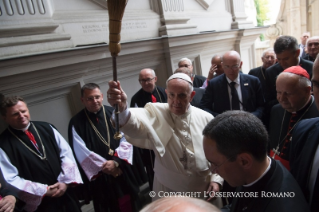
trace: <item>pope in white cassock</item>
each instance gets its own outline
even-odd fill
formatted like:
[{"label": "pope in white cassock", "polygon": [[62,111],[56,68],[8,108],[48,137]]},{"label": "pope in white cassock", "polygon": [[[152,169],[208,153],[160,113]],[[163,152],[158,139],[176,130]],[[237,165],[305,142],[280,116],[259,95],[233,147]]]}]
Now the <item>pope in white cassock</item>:
[{"label": "pope in white cassock", "polygon": [[[208,122],[214,118],[211,114],[190,105],[190,103],[195,94],[193,88],[191,79],[186,74],[178,73],[171,76],[166,83],[167,86],[166,91],[168,98],[168,103],[149,103],[143,108],[127,108],[127,97],[125,93],[122,89],[119,82],[109,81],[109,89],[107,92],[108,102],[112,105],[118,104],[120,113],[119,116],[119,122],[121,130],[125,134],[127,141],[138,147],[153,150],[155,154],[155,164],[154,169],[155,173],[153,189],[156,195],[153,199],[154,200],[164,196],[164,192],[184,192],[184,195],[193,195],[193,197],[198,197],[212,199],[211,195],[204,192],[218,191],[223,183],[223,179],[219,175],[211,173],[209,169],[210,163],[206,160],[203,148],[203,138],[202,131]],[[221,206],[221,198],[212,200],[215,205]]]}]

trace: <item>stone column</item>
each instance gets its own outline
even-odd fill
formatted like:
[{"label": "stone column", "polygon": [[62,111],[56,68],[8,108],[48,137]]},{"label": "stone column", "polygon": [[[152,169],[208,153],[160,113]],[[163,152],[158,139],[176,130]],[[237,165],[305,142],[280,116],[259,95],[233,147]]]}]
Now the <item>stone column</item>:
[{"label": "stone column", "polygon": [[229,0],[232,17],[233,21],[231,25],[231,29],[239,29],[252,28],[254,27],[253,22],[249,21],[247,21],[247,16],[245,12],[245,9],[244,0]]}]

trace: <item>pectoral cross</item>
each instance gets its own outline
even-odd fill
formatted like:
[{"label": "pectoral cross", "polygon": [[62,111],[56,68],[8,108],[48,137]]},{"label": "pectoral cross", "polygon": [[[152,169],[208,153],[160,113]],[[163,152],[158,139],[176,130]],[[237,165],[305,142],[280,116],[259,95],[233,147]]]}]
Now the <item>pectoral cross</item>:
[{"label": "pectoral cross", "polygon": [[275,156],[275,155],[279,155],[280,154],[279,149],[279,144],[276,149],[273,148],[274,155],[272,157],[274,160]]},{"label": "pectoral cross", "polygon": [[111,156],[113,156],[114,152],[110,147],[108,155],[109,154]]},{"label": "pectoral cross", "polygon": [[183,153],[183,157],[179,159],[180,161],[183,165],[185,170],[187,170],[188,169],[187,164],[187,157],[186,150],[184,150]]}]

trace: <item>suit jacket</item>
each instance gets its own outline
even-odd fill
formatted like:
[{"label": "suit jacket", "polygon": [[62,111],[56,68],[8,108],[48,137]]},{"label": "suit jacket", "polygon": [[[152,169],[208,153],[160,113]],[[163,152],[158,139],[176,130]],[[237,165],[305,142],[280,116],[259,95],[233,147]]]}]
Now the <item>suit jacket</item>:
[{"label": "suit jacket", "polygon": [[307,60],[313,62],[315,61],[315,58],[312,57],[308,54],[306,54],[302,56],[302,59]]},{"label": "suit jacket", "polygon": [[[265,99],[268,106],[269,102],[271,106],[271,107],[279,102],[277,101],[276,96],[276,80],[278,75],[284,70],[279,63],[277,63],[272,66],[266,69],[266,83],[267,87]],[[312,71],[313,63],[310,61],[300,58],[300,66],[306,70],[310,76],[310,80],[312,76]]]},{"label": "suit jacket", "polygon": [[206,79],[206,77],[199,75],[195,75],[193,82],[193,87],[199,88],[200,86],[201,88]]},{"label": "suit jacket", "polygon": [[[250,188],[246,188],[241,186],[237,188],[236,192],[258,192],[258,197],[248,199],[249,207],[244,211],[249,212],[295,212],[304,211],[302,212],[310,211],[309,207],[296,181],[286,168],[283,167],[281,163],[272,159],[271,169],[257,182]],[[235,197],[232,204],[230,212],[242,211],[240,206],[243,201],[247,201],[247,197],[239,198]],[[277,195],[289,194],[290,192],[294,197],[273,197],[272,194]]]},{"label": "suit jacket", "polygon": [[311,119],[303,120],[297,125],[293,131],[292,135],[292,139],[290,152],[290,156],[289,160],[291,169],[291,174],[294,176],[305,196],[307,201],[309,202],[309,195],[310,195],[308,187],[310,174],[311,172],[313,161],[317,148],[319,144],[319,118],[313,118]]},{"label": "suit jacket", "polygon": [[[204,110],[216,116],[219,114],[231,109],[230,106],[230,102],[228,90],[228,84],[225,73],[219,76],[210,80],[206,89],[203,97],[199,106]],[[249,75],[243,74],[239,74],[240,79],[240,83],[242,95],[242,102],[244,110],[252,113],[258,117],[261,118],[263,114],[264,104],[264,99],[262,91],[261,84],[258,78]]]},{"label": "suit jacket", "polygon": [[195,88],[194,86],[194,91],[196,92],[194,97],[193,98],[193,99],[190,104],[193,106],[198,107],[196,108],[200,108],[200,102],[205,92],[205,89],[199,88]]}]

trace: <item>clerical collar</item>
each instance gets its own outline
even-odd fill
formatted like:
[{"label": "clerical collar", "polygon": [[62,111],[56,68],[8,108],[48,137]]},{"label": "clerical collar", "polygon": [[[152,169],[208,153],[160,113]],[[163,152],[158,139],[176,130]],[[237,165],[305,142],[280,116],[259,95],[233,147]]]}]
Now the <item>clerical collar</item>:
[{"label": "clerical collar", "polygon": [[249,187],[253,185],[259,181],[265,174],[266,176],[266,174],[270,169],[272,161],[267,155],[267,160],[269,160],[269,165],[268,166],[262,175],[256,180],[251,183],[247,184],[248,185],[243,185],[243,187]]},{"label": "clerical collar", "polygon": [[20,130],[24,132],[25,131],[30,127],[30,121],[27,126],[27,127],[20,129],[18,129],[11,127],[16,130]]},{"label": "clerical collar", "polygon": [[151,94],[155,93],[156,89],[156,86],[155,86],[152,92],[149,92],[145,91],[142,87],[142,91],[147,94]]},{"label": "clerical collar", "polygon": [[312,100],[313,102],[313,97],[311,94],[308,100],[303,107],[300,107],[302,108],[297,111],[291,112],[291,113],[295,114],[298,113],[302,113],[307,107],[308,109],[308,105],[311,104]]},{"label": "clerical collar", "polygon": [[237,78],[234,80],[233,81],[231,80],[226,76],[226,79],[229,84],[232,82],[236,82],[236,84],[240,85],[240,76],[239,78],[240,74],[238,74]]},{"label": "clerical collar", "polygon": [[95,114],[96,115],[102,111],[103,104],[100,109],[96,112],[91,112],[87,110],[87,108],[84,109],[90,114]]}]

